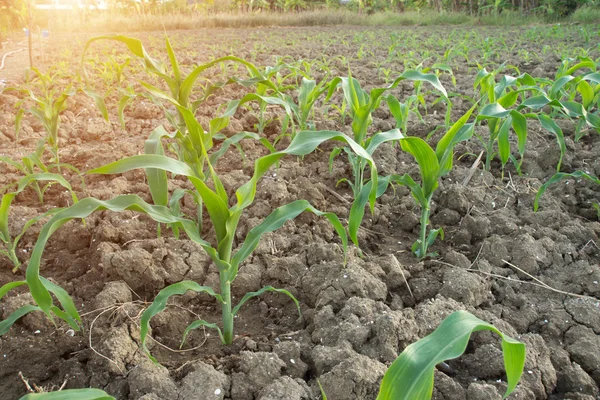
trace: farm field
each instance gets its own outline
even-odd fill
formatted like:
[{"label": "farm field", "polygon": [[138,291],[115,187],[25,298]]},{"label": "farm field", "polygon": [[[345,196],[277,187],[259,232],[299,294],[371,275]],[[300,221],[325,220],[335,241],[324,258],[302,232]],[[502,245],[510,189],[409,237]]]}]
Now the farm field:
[{"label": "farm field", "polygon": [[[386,369],[408,345],[430,334],[452,311],[465,310],[526,345],[524,374],[509,399],[598,399],[600,395],[600,208],[600,135],[599,25],[556,25],[529,27],[332,27],[225,29],[167,32],[182,74],[222,57],[234,56],[251,64],[230,58],[201,71],[186,104],[175,103],[158,64],[143,63],[121,42],[107,39],[86,43],[94,34],[59,35],[38,65],[40,73],[28,82],[14,72],[6,76],[8,89],[0,94],[0,185],[6,194],[18,192],[9,208],[7,228],[12,239],[27,227],[16,248],[16,261],[0,255],[0,286],[19,281],[33,282],[38,274],[64,289],[72,298],[84,329],[76,331],[56,312],[54,326],[41,311],[27,314],[0,338],[0,390],[3,399],[17,399],[27,393],[26,383],[47,389],[99,387],[118,399],[161,399],[304,400],[321,398],[321,388],[330,400],[376,399]],[[474,333],[464,355],[436,368],[433,399],[501,399],[508,387],[499,336],[486,331]],[[235,324],[230,346],[219,303],[206,287],[170,298],[149,322],[150,332],[139,332],[150,316],[145,312],[163,288],[188,279],[223,294],[223,276],[205,249],[211,246],[226,254],[228,236],[240,269],[231,284],[232,303],[245,302],[229,323]],[[35,113],[17,111],[35,106],[32,96],[57,95],[69,87],[55,139],[37,147],[49,135]],[[23,286],[1,294],[0,313],[3,320],[35,299]],[[141,41],[148,55],[170,65],[163,31],[131,34]],[[273,210],[293,203],[298,217],[275,222],[253,246],[245,245]],[[381,139],[369,163],[342,147],[341,134],[354,139],[367,151],[372,137]],[[223,233],[221,196],[225,209],[244,202],[237,231]],[[424,178],[414,155],[426,153],[421,143],[428,143],[439,170]],[[44,223],[57,220],[56,207],[69,207],[77,200],[84,206],[56,231]],[[40,164],[64,179],[22,181],[24,175],[43,172]],[[361,194],[365,213],[358,230],[353,202]],[[294,145],[317,130],[318,149]],[[378,88],[388,88],[382,95],[356,112],[349,103],[373,99]],[[248,299],[244,296],[267,286],[286,290]],[[442,145],[452,130],[459,132],[446,152],[435,153]],[[161,164],[158,159],[163,153],[189,166]],[[187,333],[186,326],[199,319],[209,322]],[[268,166],[261,177],[254,171],[257,160]],[[558,179],[536,198],[540,187],[552,178]],[[223,339],[210,325],[217,324],[226,333]],[[366,198],[377,195],[372,213]],[[130,157],[130,164],[109,164]],[[146,346],[159,365],[145,355]]]}]

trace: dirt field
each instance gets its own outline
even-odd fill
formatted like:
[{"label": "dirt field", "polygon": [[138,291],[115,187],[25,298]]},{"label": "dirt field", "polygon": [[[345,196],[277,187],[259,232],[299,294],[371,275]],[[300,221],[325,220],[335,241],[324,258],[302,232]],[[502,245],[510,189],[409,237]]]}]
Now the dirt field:
[{"label": "dirt field", "polygon": [[[218,323],[221,309],[206,295],[185,294],[152,320],[151,350],[162,366],[152,364],[139,348],[139,317],[161,288],[185,278],[218,288],[218,272],[200,247],[184,237],[178,241],[165,229],[158,239],[156,223],[144,214],[97,212],[83,222],[72,221],[53,235],[43,256],[42,275],[61,285],[72,296],[84,320],[85,330],[72,335],[67,325],[52,326],[40,313],[27,315],[0,339],[0,391],[2,399],[16,399],[27,392],[19,373],[31,383],[49,388],[101,387],[118,399],[161,399],[304,400],[321,398],[317,379],[330,400],[375,399],[383,372],[407,345],[427,335],[452,311],[465,309],[527,345],[527,360],[521,383],[510,399],[562,399],[595,400],[600,399],[600,225],[592,203],[600,201],[600,187],[587,181],[566,180],[550,188],[542,198],[539,212],[532,212],[536,189],[554,174],[560,152],[554,138],[531,121],[521,176],[509,162],[503,177],[498,159],[488,173],[480,166],[463,185],[483,147],[476,139],[457,145],[454,170],[442,180],[434,198],[431,223],[444,229],[446,236],[432,247],[440,256],[419,262],[410,249],[418,234],[420,210],[406,187],[391,189],[378,200],[374,215],[366,214],[360,236],[365,258],[351,250],[345,267],[339,239],[327,221],[306,213],[263,238],[231,287],[236,299],[267,285],[288,289],[301,303],[302,319],[288,297],[270,293],[247,303],[235,320],[235,344],[224,347],[215,332],[198,330],[178,350],[184,328],[197,317]],[[262,66],[274,65],[274,56],[317,61],[309,72],[319,82],[329,68],[331,77],[348,75],[347,61],[353,75],[367,89],[383,86],[405,69],[445,61],[453,70],[456,86],[448,73],[439,78],[449,92],[475,98],[474,83],[478,62],[490,70],[504,62],[536,77],[553,78],[562,57],[586,54],[598,59],[598,27],[551,26],[535,28],[422,27],[370,29],[354,27],[233,29],[168,32],[183,69],[231,54]],[[158,125],[169,126],[161,109],[146,99],[136,99],[125,111],[125,130],[118,121],[116,93],[107,95],[111,123],[105,122],[89,98],[80,93],[70,100],[59,131],[61,161],[85,171],[143,151],[148,134]],[[276,207],[297,199],[308,199],[315,207],[347,217],[353,192],[339,180],[353,174],[343,156],[336,158],[331,173],[328,167],[331,144],[302,159],[287,157],[259,183],[256,202],[241,217],[240,238]],[[448,362],[449,369],[435,371],[434,400],[501,399],[506,384],[499,339],[490,333],[475,333],[465,356]],[[26,113],[18,140],[14,133],[16,94],[0,94],[0,154],[16,159],[32,152],[43,133],[42,125]],[[151,201],[143,170],[115,175],[86,175],[84,188],[76,174],[63,171],[80,198],[90,196],[106,200],[120,194],[135,193]],[[573,141],[574,123],[559,120],[568,144],[562,171],[582,170],[600,176],[600,139],[594,131],[577,143]],[[216,165],[230,194],[252,175],[254,158],[268,153],[261,145],[244,141],[245,163],[234,148]],[[49,189],[42,205],[32,190],[19,195],[11,211],[10,226],[16,233],[26,220],[52,207],[69,205],[70,195],[57,185]],[[85,40],[95,35],[57,36],[39,67],[77,72]],[[390,143],[374,153],[380,174],[420,174],[412,156]],[[407,135],[425,137],[445,120],[445,106],[428,93],[422,122],[411,116]],[[229,101],[253,90],[232,84],[215,94],[198,111],[199,122],[206,123]],[[332,107],[318,103],[315,128],[350,132],[350,119],[342,120]],[[257,119],[252,109],[239,109],[224,134],[256,130]],[[161,32],[136,35],[153,56],[165,55]],[[375,111],[372,132],[395,128],[395,120],[385,105]],[[10,294],[0,304],[3,317],[32,300],[29,294]],[[269,106],[266,136],[272,139],[281,132],[280,109]],[[42,226],[38,223],[23,236],[18,255],[25,261]],[[25,277],[25,265],[14,275],[7,259],[0,258],[0,285]],[[151,81],[134,59],[126,70],[126,80],[141,92],[137,79]],[[0,163],[0,186],[18,180],[19,172]],[[472,104],[456,95],[451,120],[459,119]],[[91,57],[98,60],[125,46],[95,45]],[[21,83],[18,71],[0,71],[8,85]],[[412,84],[402,84],[393,92],[399,97],[412,92]],[[180,177],[173,178],[169,189],[192,186]],[[217,81],[223,72],[217,66],[205,75]],[[327,104],[341,104],[341,94]]]}]

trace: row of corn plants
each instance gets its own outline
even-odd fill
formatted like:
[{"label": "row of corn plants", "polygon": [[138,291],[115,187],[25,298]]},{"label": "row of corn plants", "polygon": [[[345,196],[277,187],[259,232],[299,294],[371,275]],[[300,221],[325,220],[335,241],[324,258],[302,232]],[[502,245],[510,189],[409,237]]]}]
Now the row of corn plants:
[{"label": "row of corn plants", "polygon": [[[15,251],[22,232],[13,238],[8,230],[9,207],[17,195],[30,187],[37,192],[40,202],[50,184],[59,184],[72,193],[73,205],[52,211],[28,221],[24,229],[41,220],[46,220],[27,264],[24,280],[11,282],[0,288],[0,298],[18,287],[27,286],[36,304],[23,306],[0,323],[0,334],[5,334],[20,317],[34,311],[42,311],[53,323],[57,317],[78,331],[81,327],[81,316],[65,290],[40,275],[40,265],[45,247],[54,232],[69,221],[83,219],[100,210],[120,211],[133,210],[146,214],[158,224],[168,226],[176,238],[183,234],[203,248],[219,271],[220,283],[218,290],[193,281],[180,281],[161,290],[141,318],[141,340],[143,349],[152,358],[146,347],[151,319],[165,308],[170,297],[192,291],[209,294],[222,308],[221,325],[200,319],[186,327],[183,340],[194,329],[205,327],[216,329],[223,344],[231,344],[234,337],[234,317],[247,301],[266,292],[285,293],[299,307],[299,303],[288,290],[269,286],[247,294],[235,305],[232,300],[231,287],[243,263],[252,253],[264,234],[275,231],[306,210],[327,219],[336,231],[345,253],[349,239],[359,248],[358,231],[368,203],[372,213],[377,199],[393,184],[406,185],[421,209],[420,230],[412,251],[420,258],[432,255],[429,249],[438,236],[443,237],[443,229],[429,229],[432,198],[441,178],[452,170],[455,145],[478,136],[486,152],[485,168],[490,169],[493,158],[498,154],[503,168],[512,159],[519,173],[525,151],[528,119],[536,119],[542,127],[553,134],[564,154],[564,135],[554,120],[558,118],[576,119],[579,137],[589,129],[598,130],[598,95],[600,84],[593,61],[584,58],[572,66],[566,60],[553,82],[533,78],[525,73],[515,77],[505,75],[498,81],[499,70],[489,73],[482,68],[474,81],[479,94],[472,107],[452,125],[450,118],[451,100],[437,76],[448,69],[444,66],[406,70],[387,86],[366,91],[352,75],[316,81],[309,75],[310,65],[297,66],[283,63],[261,70],[249,62],[232,56],[222,57],[196,67],[186,74],[180,66],[170,42],[166,39],[168,65],[150,56],[139,40],[123,36],[105,36],[90,39],[82,56],[94,42],[104,40],[122,42],[152,80],[139,82],[144,92],[136,93],[128,86],[118,101],[118,115],[123,124],[125,104],[139,96],[149,98],[163,109],[170,126],[155,128],[145,142],[144,154],[129,157],[87,172],[91,174],[118,174],[137,169],[144,170],[151,194],[151,204],[136,195],[122,195],[106,201],[88,197],[79,200],[60,172],[65,165],[78,176],[79,170],[59,162],[57,132],[61,114],[69,97],[79,90],[92,98],[104,117],[109,119],[104,97],[87,88],[88,71],[83,69],[81,90],[55,88],[50,77],[36,71],[44,95],[41,99],[30,89],[26,89],[24,100],[38,104],[28,110],[41,121],[48,134],[35,153],[18,161],[1,159],[24,175],[3,197],[0,209],[0,238],[5,246],[4,253],[19,270],[20,263]],[[317,209],[305,200],[297,200],[274,210],[239,243],[235,243],[238,227],[245,210],[255,202],[257,185],[267,171],[286,157],[305,157],[329,140],[341,144],[330,154],[330,163],[343,152],[352,168],[353,176],[345,180],[354,197],[346,226],[335,214]],[[433,334],[408,347],[390,368],[382,383],[379,399],[426,399],[432,396],[434,366],[438,363],[463,354],[472,331],[486,328],[500,333],[492,326],[463,311],[449,316]],[[254,140],[264,145],[267,154],[255,160],[253,176],[229,197],[217,168],[220,156],[244,140]],[[448,105],[444,133],[434,148],[427,140],[409,135],[407,121],[410,113],[419,114],[418,104],[425,105],[425,93]],[[379,146],[387,142],[398,143],[402,149],[413,156],[420,170],[420,180],[403,173],[379,177],[373,155]],[[204,127],[196,117],[196,112],[208,98],[226,85],[240,85],[250,90],[248,94],[225,105],[224,110]],[[351,119],[351,137],[339,131],[314,130],[316,108],[332,101],[341,88],[342,104],[335,107]],[[503,346],[509,384],[506,395],[514,390],[523,369],[525,346],[503,335]],[[253,104],[259,106],[257,132],[241,132],[229,137],[220,134],[238,109]],[[285,124],[280,136],[290,136],[289,146],[278,150],[278,143],[267,141],[263,134],[267,106],[281,107]],[[223,65],[233,65],[247,72],[246,78],[233,77],[199,87],[197,81],[206,70]],[[386,132],[373,132],[373,112],[386,103],[397,122],[397,128]],[[403,100],[389,93],[403,81],[414,81],[415,93]],[[193,190],[168,190],[169,176],[186,176]],[[181,214],[180,201],[188,193],[195,203],[197,214],[191,217]],[[123,82],[122,69],[112,59],[101,73],[117,75],[116,84]],[[509,134],[513,130],[517,137],[519,161],[511,154]],[[202,235],[205,212],[211,224],[212,240]],[[42,160],[46,144],[51,152],[50,166],[45,165]],[[475,133],[478,125],[487,126],[489,133],[485,136]],[[17,130],[25,108],[17,113]],[[431,86],[429,92],[423,92],[423,84]],[[460,343],[448,351],[448,343]]]}]

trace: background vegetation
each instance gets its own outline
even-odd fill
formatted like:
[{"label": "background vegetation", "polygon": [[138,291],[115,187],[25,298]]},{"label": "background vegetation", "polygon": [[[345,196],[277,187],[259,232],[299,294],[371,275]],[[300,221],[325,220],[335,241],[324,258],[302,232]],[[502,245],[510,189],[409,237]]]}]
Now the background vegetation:
[{"label": "background vegetation", "polygon": [[[137,31],[159,29],[190,29],[202,27],[283,26],[330,25],[348,24],[353,25],[408,25],[459,24],[512,25],[561,21],[570,22],[591,22],[600,20],[600,0],[594,0],[172,0],[164,2],[160,0],[148,0],[141,2],[130,0],[107,0],[108,10],[76,11],[52,11],[36,10],[34,14],[35,26],[61,31],[68,30],[122,30],[125,20],[129,31]],[[27,23],[27,0],[0,0],[0,40],[8,34],[22,30]],[[97,0],[82,0],[83,3],[93,3]]]}]

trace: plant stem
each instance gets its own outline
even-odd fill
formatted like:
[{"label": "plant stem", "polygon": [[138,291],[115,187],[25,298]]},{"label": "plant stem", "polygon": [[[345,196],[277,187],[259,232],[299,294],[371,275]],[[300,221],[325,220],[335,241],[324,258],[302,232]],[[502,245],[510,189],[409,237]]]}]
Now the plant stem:
[{"label": "plant stem", "polygon": [[430,207],[430,202],[428,201],[422,208],[421,214],[420,225],[420,252],[419,257],[424,258],[427,253],[427,228],[429,223]]},{"label": "plant stem", "polygon": [[16,273],[19,269],[21,265],[21,263],[17,256],[14,248],[12,248],[8,251],[9,257],[14,266],[14,267],[12,270],[13,273]]},{"label": "plant stem", "polygon": [[493,154],[493,145],[494,143],[491,139],[486,147],[485,172],[486,171],[490,171],[491,167],[491,162]]},{"label": "plant stem", "polygon": [[220,279],[221,295],[224,303],[222,305],[223,338],[224,344],[228,345],[232,343],[233,335],[233,316],[231,310],[231,283],[227,279],[227,274],[222,272],[220,275]]}]

